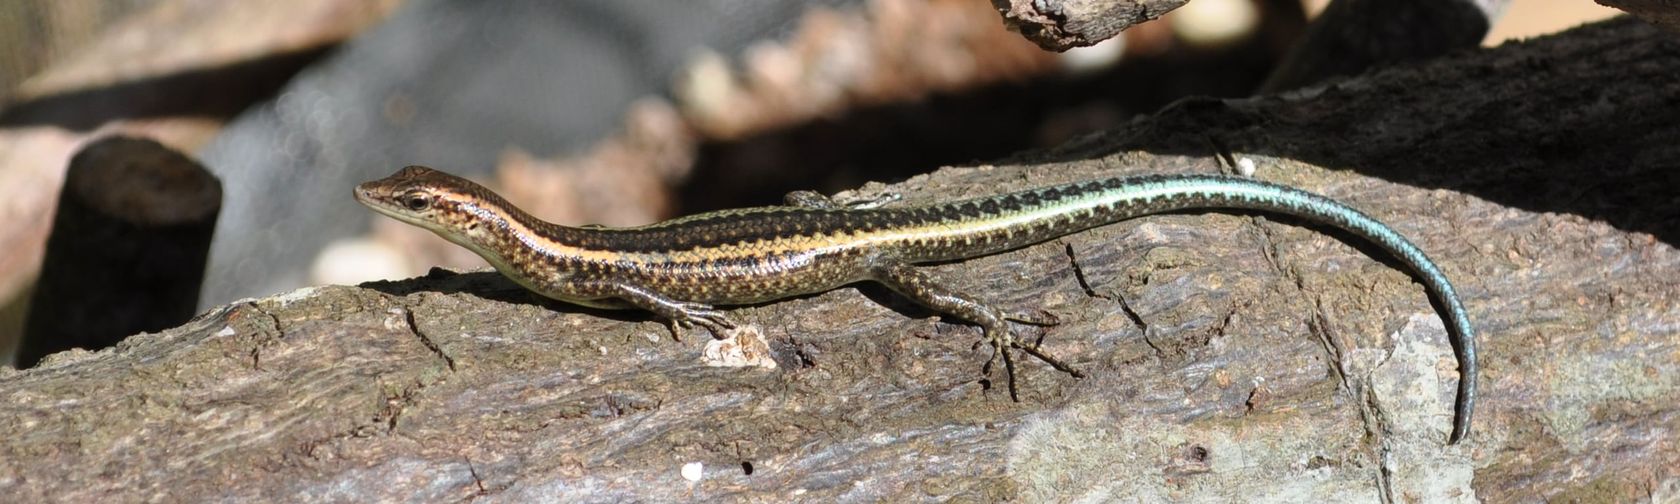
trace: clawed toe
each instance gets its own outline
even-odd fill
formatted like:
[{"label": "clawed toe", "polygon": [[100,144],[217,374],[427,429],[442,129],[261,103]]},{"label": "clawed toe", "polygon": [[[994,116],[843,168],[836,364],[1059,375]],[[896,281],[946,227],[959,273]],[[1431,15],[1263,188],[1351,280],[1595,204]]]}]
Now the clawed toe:
[{"label": "clawed toe", "polygon": [[688,303],[679,307],[682,314],[679,323],[697,325],[705,328],[716,338],[723,339],[729,330],[735,329],[737,325],[722,312],[703,305]]},{"label": "clawed toe", "polygon": [[1067,373],[1076,378],[1082,378],[1085,376],[1082,372],[1067,364],[1042,351],[1035,346],[1028,346],[1015,343],[1014,347],[1050,365],[1057,370]]},{"label": "clawed toe", "polygon": [[1002,360],[1004,364],[1011,400],[1019,401],[1019,395],[1014,360],[1009,350],[1016,349],[1032,356],[1058,370],[1080,379],[1085,376],[1082,372],[1041,350],[1035,345],[1029,345],[1016,341],[1007,329],[986,331],[987,337],[976,344],[987,343],[992,347],[992,353],[982,368],[982,374],[989,376],[996,362]]}]

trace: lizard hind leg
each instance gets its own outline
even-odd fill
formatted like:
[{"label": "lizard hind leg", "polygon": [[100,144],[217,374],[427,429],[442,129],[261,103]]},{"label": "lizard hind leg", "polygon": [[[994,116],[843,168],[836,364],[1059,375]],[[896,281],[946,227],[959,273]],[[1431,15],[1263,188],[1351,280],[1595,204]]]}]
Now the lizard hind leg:
[{"label": "lizard hind leg", "polygon": [[872,279],[927,308],[975,323],[983,329],[985,341],[993,347],[993,353],[981,371],[988,375],[994,363],[1001,357],[1005,367],[1011,399],[1018,401],[1019,397],[1015,373],[1015,363],[1009,349],[1018,349],[1043,361],[1055,368],[1076,377],[1084,376],[1079,371],[1043,352],[1035,346],[1024,345],[1014,339],[1007,322],[1011,320],[1037,325],[1054,325],[1056,321],[1048,315],[1029,315],[1004,312],[969,295],[951,290],[939,284],[926,274],[904,263],[891,261],[877,266],[872,272]]}]

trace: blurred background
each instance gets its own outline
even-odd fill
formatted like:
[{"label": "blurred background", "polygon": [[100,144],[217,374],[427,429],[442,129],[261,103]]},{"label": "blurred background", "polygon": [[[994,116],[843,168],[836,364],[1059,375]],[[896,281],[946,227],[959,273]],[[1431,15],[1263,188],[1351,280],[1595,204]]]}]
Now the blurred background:
[{"label": "blurred background", "polygon": [[[96,140],[118,136],[156,140],[155,149],[180,153],[220,180],[221,207],[207,216],[214,232],[193,310],[304,287],[423,275],[430,267],[482,268],[482,260],[417,228],[375,217],[350,199],[351,187],[414,163],[478,179],[537,216],[565,224],[635,225],[697,211],[777,203],[788,190],[841,191],[869,181],[895,181],[945,165],[978,163],[1096,131],[1188,96],[1240,97],[1252,94],[1327,0],[1199,0],[1101,44],[1060,53],[1046,51],[1006,29],[992,3],[984,0],[696,0],[500,0],[12,0],[0,3],[0,363],[12,362],[48,248],[48,238],[71,159]],[[1585,0],[1514,0],[1493,26],[1483,45],[1552,32],[1616,13]],[[103,235],[89,234],[76,248],[100,243]],[[104,317],[96,308],[62,317]],[[83,285],[61,296],[100,290]]]}]

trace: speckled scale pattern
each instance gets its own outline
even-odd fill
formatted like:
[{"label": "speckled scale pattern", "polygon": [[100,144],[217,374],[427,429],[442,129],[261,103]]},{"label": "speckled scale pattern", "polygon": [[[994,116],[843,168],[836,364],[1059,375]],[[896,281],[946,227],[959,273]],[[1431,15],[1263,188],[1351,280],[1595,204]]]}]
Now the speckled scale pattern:
[{"label": "speckled scale pattern", "polygon": [[[681,320],[710,304],[752,303],[826,290],[867,279],[887,283],[925,304],[935,303],[935,293],[918,291],[907,264],[962,259],[1006,251],[1137,216],[1189,209],[1248,209],[1289,215],[1335,226],[1380,246],[1414,272],[1443,310],[1461,372],[1452,441],[1460,440],[1468,431],[1473,409],[1477,371],[1474,332],[1465,310],[1445,275],[1420,249],[1388,226],[1346,205],[1312,193],[1247,178],[1217,175],[1154,175],[1103,179],[923,206],[871,209],[764,207],[706,213],[635,228],[583,228],[554,225],[531,217],[482,187],[454,176],[413,166],[393,176],[357,187],[358,199],[378,211],[427,228],[478,253],[519,284],[553,298],[591,306],[648,308]],[[437,193],[436,203],[423,216],[401,208],[401,197],[417,187]],[[972,309],[992,313],[991,309],[965,297]]]},{"label": "speckled scale pattern", "polygon": [[[618,253],[617,261],[582,266],[593,273],[638,276],[673,297],[711,303],[754,302],[827,289],[869,278],[868,267],[882,258],[914,262],[954,260],[997,253],[1132,217],[1168,211],[1204,208],[1236,208],[1278,212],[1332,224],[1384,246],[1425,277],[1425,282],[1450,287],[1434,265],[1399,234],[1357,211],[1323,197],[1277,185],[1234,177],[1192,175],[1116,178],[918,207],[857,210],[810,209],[797,207],[763,207],[701,214],[645,227],[614,229],[543,226],[542,233],[574,247]],[[708,285],[728,281],[730,286]]]}]

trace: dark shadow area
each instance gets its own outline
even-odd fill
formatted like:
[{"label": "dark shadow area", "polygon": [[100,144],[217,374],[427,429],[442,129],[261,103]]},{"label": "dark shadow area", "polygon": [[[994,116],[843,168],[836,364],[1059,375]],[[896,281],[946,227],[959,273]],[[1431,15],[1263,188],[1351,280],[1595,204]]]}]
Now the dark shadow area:
[{"label": "dark shadow area", "polygon": [[[496,271],[455,272],[441,268],[433,268],[425,276],[401,280],[383,280],[364,283],[357,286],[394,296],[404,296],[422,292],[430,292],[447,295],[466,294],[492,301],[541,307],[558,313],[579,313],[624,322],[643,322],[650,321],[666,324],[665,320],[646,311],[636,309],[614,310],[588,307],[547,298],[521,287]],[[871,301],[911,319],[941,316],[948,322],[964,325],[973,325],[963,321],[931,311],[884,287],[870,282],[858,282],[842,288],[855,288]],[[729,307],[760,306],[815,296],[821,294],[807,294],[768,302],[743,305],[724,305]],[[686,330],[685,335],[706,334],[705,329],[694,328]],[[1037,307],[1020,307],[1020,309],[1034,309]]]},{"label": "dark shadow area", "polygon": [[[496,271],[456,272],[434,266],[425,276],[401,280],[383,280],[364,283],[357,286],[394,296],[404,296],[422,292],[431,292],[441,294],[466,294],[492,301],[541,307],[553,311],[563,313],[578,313],[625,322],[642,322],[651,321],[667,324],[666,320],[651,313],[640,309],[609,309],[589,307],[548,298],[520,286]],[[706,334],[703,328],[691,328],[684,334]],[[732,306],[760,306],[782,301],[781,300],[749,305],[727,305]],[[807,295],[786,299],[798,299]]]},{"label": "dark shadow area", "polygon": [[49,125],[86,132],[112,120],[169,117],[206,117],[220,119],[231,119],[252,104],[275,94],[297,73],[335,48],[337,43],[293,51],[268,54],[258,58],[216,67],[197,69],[119,83],[108,86],[67,92],[9,104],[0,110],[0,126],[36,126]]},{"label": "dark shadow area", "polygon": [[404,296],[422,292],[433,292],[441,294],[471,294],[485,299],[509,303],[544,305],[545,298],[523,288],[496,271],[457,272],[434,266],[426,275],[402,280],[382,280],[362,283],[357,286],[396,296]]},{"label": "dark shadow area", "polygon": [[[457,272],[439,268],[434,268],[424,276],[401,280],[383,280],[363,283],[357,286],[394,296],[404,296],[422,292],[429,292],[448,295],[466,294],[492,301],[542,307],[553,311],[582,313],[626,322],[653,321],[665,323],[663,319],[643,310],[634,309],[614,310],[588,307],[547,298],[521,287],[498,272],[492,271]],[[943,315],[928,309],[878,284],[871,282],[858,282],[841,288],[854,288],[867,298],[908,318],[923,318]],[[816,296],[821,294],[806,294],[760,303],[719,305],[731,307],[747,307],[762,306]],[[950,321],[964,325],[968,322],[944,316]],[[1032,310],[1038,307],[1022,306],[1011,309]]]},{"label": "dark shadow area", "polygon": [[[1669,53],[1663,65],[1606,65],[1604,79],[1529,77],[1518,83],[1468,82],[1462,87],[1487,89],[1479,103],[1462,104],[1465,90],[1439,86],[1428,87],[1400,81],[1380,84],[1379,96],[1392,93],[1406,103],[1438,103],[1436,110],[1381,109],[1386,101],[1351,93],[1328,93],[1311,103],[1293,104],[1263,99],[1231,103],[1208,100],[1183,101],[1156,114],[1146,126],[1115,130],[1094,143],[1057,153],[1062,160],[1085,159],[1099,153],[1139,150],[1156,154],[1204,156],[1214,144],[1231,151],[1297,160],[1332,169],[1349,170],[1404,185],[1454,191],[1532,212],[1570,214],[1608,223],[1624,231],[1649,233],[1670,244],[1680,244],[1680,148],[1671,139],[1680,138],[1680,80],[1659,78],[1659,74],[1680,75],[1680,41],[1657,42]],[[1525,87],[1540,96],[1498,95],[1500,87]],[[1610,69],[1640,70],[1645,76]],[[1604,109],[1607,102],[1622,105]]]},{"label": "dark shadow area", "polygon": [[432,292],[442,294],[466,294],[488,300],[505,303],[536,306],[558,313],[580,313],[612,320],[627,322],[664,321],[651,313],[640,310],[616,310],[587,307],[548,298],[525,289],[496,271],[456,272],[434,266],[425,276],[401,280],[386,280],[363,283],[358,286],[394,296],[404,296],[422,292]]}]

